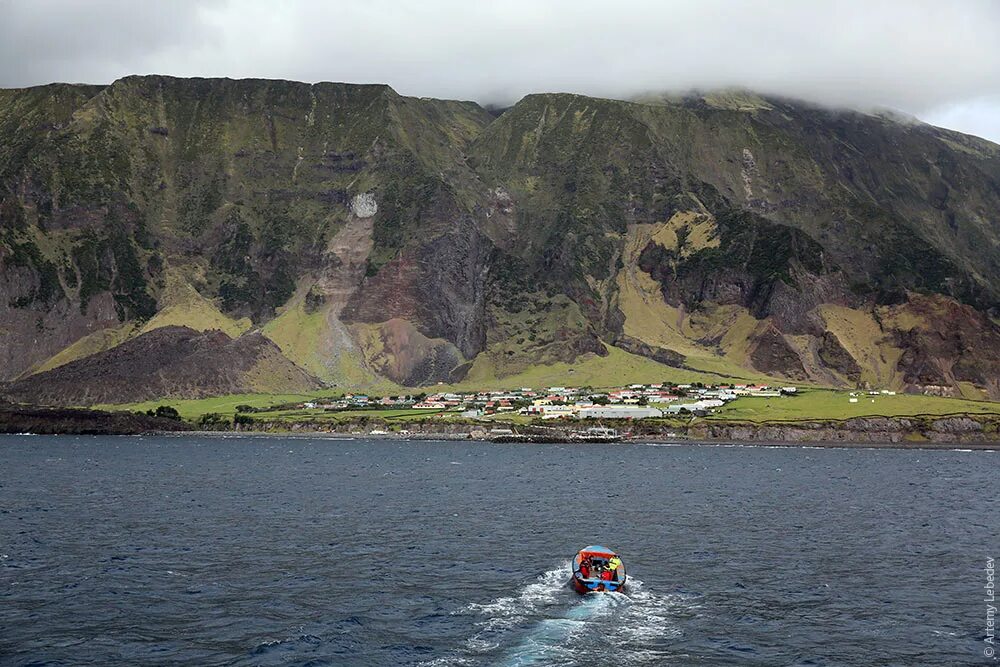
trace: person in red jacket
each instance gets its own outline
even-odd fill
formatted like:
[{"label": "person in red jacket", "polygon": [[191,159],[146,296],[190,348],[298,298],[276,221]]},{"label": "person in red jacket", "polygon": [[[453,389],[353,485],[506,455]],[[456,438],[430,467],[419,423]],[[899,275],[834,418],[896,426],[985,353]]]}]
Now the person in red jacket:
[{"label": "person in red jacket", "polygon": [[590,564],[589,559],[583,559],[580,565],[579,570],[583,578],[587,579],[590,578]]}]

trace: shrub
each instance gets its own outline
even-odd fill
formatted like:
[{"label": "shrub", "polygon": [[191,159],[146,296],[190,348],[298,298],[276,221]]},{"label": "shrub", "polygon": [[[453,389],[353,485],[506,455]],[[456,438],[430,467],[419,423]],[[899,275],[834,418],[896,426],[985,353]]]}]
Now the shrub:
[{"label": "shrub", "polygon": [[218,413],[204,413],[199,419],[198,424],[203,427],[211,429],[227,428],[231,423],[229,419]]},{"label": "shrub", "polygon": [[181,417],[178,411],[173,407],[165,405],[161,405],[152,410],[147,411],[147,415],[152,416],[176,420],[180,421]]}]

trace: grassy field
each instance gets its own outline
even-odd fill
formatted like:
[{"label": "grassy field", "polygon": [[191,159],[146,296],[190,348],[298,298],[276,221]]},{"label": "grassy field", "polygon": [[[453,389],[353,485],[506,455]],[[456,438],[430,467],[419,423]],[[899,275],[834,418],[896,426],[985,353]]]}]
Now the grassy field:
[{"label": "grassy field", "polygon": [[848,419],[853,417],[874,416],[896,417],[901,416],[963,414],[1000,414],[1000,403],[928,396],[903,394],[870,396],[866,394],[859,394],[857,403],[849,402],[849,392],[841,391],[812,389],[802,391],[796,396],[772,398],[743,397],[729,403],[708,418],[716,420],[777,421]]},{"label": "grassy field", "polygon": [[[1000,402],[982,401],[906,394],[870,396],[866,394],[859,395],[857,404],[849,402],[849,392],[821,389],[801,389],[797,396],[769,398],[744,397],[729,403],[708,418],[714,420],[775,421],[830,420],[867,416],[905,416],[961,414],[1000,414]],[[163,404],[175,407],[184,419],[196,421],[204,414],[213,412],[232,417],[238,405],[263,408],[338,396],[340,391],[328,390],[303,394],[244,394],[191,400],[169,399],[122,405],[98,405],[98,409],[147,411]],[[330,420],[340,421],[365,416],[397,421],[453,417],[457,412],[405,409],[383,410],[350,410],[335,412],[299,409],[252,414],[257,419],[274,419],[283,421]],[[504,414],[494,419],[519,423],[520,416]]]},{"label": "grassy field", "polygon": [[[244,394],[198,399],[166,399],[119,405],[99,405],[94,408],[109,410],[146,411],[162,405],[174,407],[185,420],[196,421],[204,414],[215,413],[230,417],[236,412],[236,407],[244,405],[259,409],[304,402],[321,398],[335,398],[342,392],[325,391],[302,394]],[[249,413],[251,417],[262,420],[295,421],[320,420],[343,421],[361,417],[368,417],[399,421],[445,416],[458,413],[439,410],[415,409],[408,409],[327,411],[319,409],[270,410],[266,412]]]},{"label": "grassy field", "polygon": [[507,389],[523,387],[542,388],[552,386],[589,386],[597,388],[609,388],[623,386],[634,383],[652,383],[665,381],[714,383],[722,381],[719,375],[670,367],[647,358],[632,354],[616,347],[606,346],[609,355],[602,357],[592,354],[585,355],[572,364],[560,362],[534,366],[523,372],[500,378],[496,378],[496,372],[482,356],[477,359],[466,379],[457,384],[428,388],[424,391],[452,390],[459,391],[471,391],[489,389]]},{"label": "grassy field", "polygon": [[184,419],[195,421],[204,414],[217,413],[230,416],[234,414],[238,405],[246,405],[256,408],[263,408],[296,402],[306,401],[317,398],[339,396],[340,392],[327,391],[307,394],[239,394],[201,399],[172,399],[168,398],[137,403],[116,405],[98,405],[93,407],[98,409],[113,410],[146,411],[162,405],[170,406],[176,409]]},{"label": "grassy field", "polygon": [[439,418],[458,415],[456,411],[431,410],[427,409],[354,410],[332,411],[300,409],[298,410],[283,410],[251,414],[254,419],[295,422],[300,421],[322,421],[339,422],[362,418],[380,419],[390,422],[403,422],[423,419],[432,417]]}]

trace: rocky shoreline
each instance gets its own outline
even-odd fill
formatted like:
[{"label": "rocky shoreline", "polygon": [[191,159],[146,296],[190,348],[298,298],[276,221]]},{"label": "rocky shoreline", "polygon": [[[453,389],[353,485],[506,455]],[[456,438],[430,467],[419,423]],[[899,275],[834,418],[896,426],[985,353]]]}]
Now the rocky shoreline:
[{"label": "rocky shoreline", "polygon": [[993,418],[978,419],[967,416],[949,416],[937,418],[900,417],[896,418],[876,417],[850,419],[838,422],[810,421],[791,424],[773,423],[750,424],[705,421],[697,423],[688,430],[688,436],[699,439],[750,442],[834,443],[883,444],[899,446],[977,444],[1000,449],[1000,420]]},{"label": "rocky shoreline", "polygon": [[[823,420],[792,422],[733,422],[713,420],[695,420],[685,425],[643,422],[618,424],[607,423],[627,435],[625,442],[847,447],[946,448],[960,447],[1000,450],[1000,416],[954,416],[942,416],[854,418],[840,421]],[[490,428],[507,426],[501,423],[424,421],[406,423],[405,431],[380,419],[355,420],[336,423],[312,422],[287,423],[258,420],[234,426],[228,423],[215,430],[204,431],[187,422],[135,413],[66,408],[53,408],[0,404],[0,433],[127,435],[182,432],[192,434],[279,434],[315,437],[356,437],[392,439],[490,440]],[[545,439],[557,442],[569,442],[575,429],[570,427],[519,426],[519,432],[544,435]]]},{"label": "rocky shoreline", "polygon": [[[840,421],[808,421],[788,423],[761,423],[697,420],[686,426],[667,426],[641,422],[634,424],[608,424],[630,434],[625,442],[727,444],[843,447],[952,448],[959,445],[970,448],[1000,450],[1000,416],[944,416],[946,417],[856,418]],[[489,428],[500,424],[426,422],[407,424],[407,431],[383,431],[384,422],[370,420],[363,422],[345,422],[333,425],[306,422],[293,424],[259,422],[236,431],[242,433],[281,433],[336,437],[346,436],[403,439],[490,440]],[[558,441],[570,442],[571,428],[545,427],[545,434]],[[532,433],[537,427],[519,427],[519,432]]]},{"label": "rocky shoreline", "polygon": [[85,409],[26,406],[0,403],[0,434],[40,434],[123,435],[164,432],[193,431],[194,426],[181,421],[131,412],[113,412]]}]

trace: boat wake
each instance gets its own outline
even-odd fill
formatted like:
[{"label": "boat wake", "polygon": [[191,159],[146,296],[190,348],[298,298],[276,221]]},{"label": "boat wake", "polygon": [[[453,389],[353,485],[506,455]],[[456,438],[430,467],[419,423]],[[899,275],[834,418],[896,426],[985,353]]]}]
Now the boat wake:
[{"label": "boat wake", "polygon": [[481,618],[475,623],[479,631],[466,641],[466,646],[477,654],[498,648],[509,633],[532,619],[545,616],[568,603],[575,594],[566,587],[570,563],[568,561],[559,567],[547,571],[540,575],[535,582],[529,584],[512,596],[501,597],[484,604],[474,603],[457,613],[473,615]]},{"label": "boat wake", "polygon": [[628,594],[608,593],[578,595],[567,586],[570,563],[566,563],[545,573],[513,595],[501,597],[484,604],[473,604],[455,613],[477,617],[476,630],[458,654],[429,663],[436,665],[498,664],[502,666],[611,664],[639,665],[663,660],[671,656],[670,639],[681,636],[679,620],[694,613],[697,606],[690,598],[679,594],[662,594],[648,591],[640,580],[630,575]]}]

